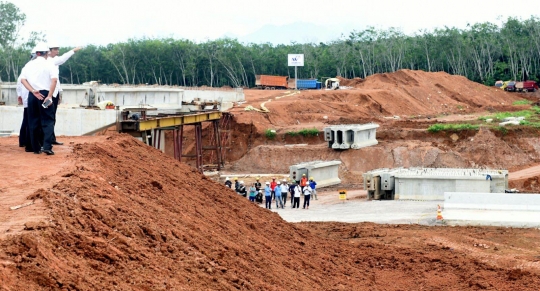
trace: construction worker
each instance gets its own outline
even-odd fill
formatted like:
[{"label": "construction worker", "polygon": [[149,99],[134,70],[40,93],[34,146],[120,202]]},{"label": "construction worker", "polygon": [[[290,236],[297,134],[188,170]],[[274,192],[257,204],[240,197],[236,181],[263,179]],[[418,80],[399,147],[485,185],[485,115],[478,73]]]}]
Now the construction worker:
[{"label": "construction worker", "polygon": [[271,190],[272,200],[274,200],[275,194],[274,189],[275,191],[275,187],[277,186],[276,178],[274,178],[276,177],[272,178],[272,182],[270,184]]},{"label": "construction worker", "polygon": [[283,210],[284,206],[282,199],[281,187],[281,183],[282,182],[278,181],[276,186],[274,190],[275,194],[276,208],[280,209],[279,208],[279,204]]},{"label": "construction worker", "polygon": [[[295,183],[293,192],[290,194],[294,196],[294,201],[292,207],[292,208],[296,208],[299,209],[300,199],[302,191],[300,186],[296,184]],[[292,194],[294,191],[294,195]]]},{"label": "construction worker", "polygon": [[308,186],[305,186],[303,190],[304,198],[303,209],[309,209],[309,205],[311,194],[311,188],[308,184]]},{"label": "construction worker", "polygon": [[317,194],[316,187],[317,183],[315,182],[313,177],[311,177],[310,176],[309,185],[311,189],[311,194],[314,200],[318,200],[317,198]]},{"label": "construction worker", "polygon": [[225,182],[225,186],[229,188],[232,188],[232,182],[231,182],[229,177],[226,177]]},{"label": "construction worker", "polygon": [[[38,44],[35,49],[37,58],[33,61],[28,63],[24,70],[21,73],[21,82],[29,92],[28,99],[28,125],[30,132],[30,140],[34,154],[40,154],[42,151],[48,155],[54,155],[52,148],[52,139],[54,132],[54,106],[51,106],[54,91],[55,91],[58,79],[58,68],[51,63],[47,61],[48,53],[48,47],[44,44]],[[40,125],[43,132],[43,150],[41,150]]]},{"label": "construction worker", "polygon": [[288,196],[289,186],[287,184],[287,180],[285,179],[284,178],[280,186],[281,190],[281,194],[283,202],[284,207],[286,206],[287,196]]},{"label": "construction worker", "polygon": [[265,190],[264,188],[265,196],[265,200],[266,198],[265,204],[265,208],[270,209],[271,209],[271,201],[272,203],[271,196],[271,191],[272,193],[270,186],[270,182],[267,181],[265,184]]},{"label": "construction worker", "polygon": [[[59,66],[63,64],[72,56],[79,50],[81,49],[81,47],[77,47],[65,53],[61,56],[58,56],[59,52],[59,46],[54,43],[49,44],[49,55],[48,60],[56,66],[57,70],[59,70]],[[54,111],[55,121],[56,123],[56,114],[58,105],[61,103],[61,95],[62,89],[60,84],[60,80],[58,78],[56,89],[53,95]],[[63,145],[63,143],[56,140],[56,136],[53,131],[53,136],[52,145]]]},{"label": "construction worker", "polygon": [[300,186],[302,190],[303,191],[304,191],[304,187],[307,186],[308,182],[308,180],[306,176],[306,174],[302,174],[302,177],[300,181]]},{"label": "construction worker", "polygon": [[261,190],[262,186],[259,180],[260,180],[260,177],[257,177],[256,179],[255,186],[257,191]]}]

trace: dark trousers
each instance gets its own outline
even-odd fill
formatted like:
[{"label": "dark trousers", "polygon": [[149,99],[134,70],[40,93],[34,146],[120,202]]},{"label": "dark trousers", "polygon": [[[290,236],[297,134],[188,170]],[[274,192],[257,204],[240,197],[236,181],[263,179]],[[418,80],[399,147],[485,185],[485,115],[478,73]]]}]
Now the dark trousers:
[{"label": "dark trousers", "polygon": [[282,195],[284,207],[286,204],[288,194],[287,192],[283,192]]},{"label": "dark trousers", "polygon": [[[55,127],[56,122],[56,118],[57,108],[61,97],[61,93],[59,92],[57,97],[55,99],[54,97],[52,98],[54,106],[54,125]],[[53,128],[52,142],[56,142],[56,138],[54,130],[54,127]]]},{"label": "dark trousers", "polygon": [[23,118],[20,130],[19,137],[19,146],[30,146],[30,140],[27,138],[29,137],[28,133],[28,116],[27,112],[28,112],[27,108],[24,108],[23,114]]},{"label": "dark trousers", "polygon": [[265,196],[265,206],[267,209],[271,209],[271,203],[272,201],[271,196]]},{"label": "dark trousers", "polygon": [[295,193],[291,192],[291,204],[293,204],[294,198],[294,194]]},{"label": "dark trousers", "polygon": [[300,197],[294,197],[294,200],[292,208],[299,208],[300,201]]},{"label": "dark trousers", "polygon": [[[43,100],[38,99],[31,93],[29,93],[28,100],[28,126],[30,134],[30,140],[33,151],[35,152],[39,151],[41,146],[40,132],[42,129],[43,135],[43,150],[52,150],[52,138],[54,131],[54,105],[52,105],[47,108],[42,108]],[[49,92],[45,90],[41,90],[40,93],[45,96],[47,96]]]},{"label": "dark trousers", "polygon": [[304,197],[304,201],[303,208],[306,208],[306,204],[308,208],[309,206],[310,196],[312,195],[305,195]]}]

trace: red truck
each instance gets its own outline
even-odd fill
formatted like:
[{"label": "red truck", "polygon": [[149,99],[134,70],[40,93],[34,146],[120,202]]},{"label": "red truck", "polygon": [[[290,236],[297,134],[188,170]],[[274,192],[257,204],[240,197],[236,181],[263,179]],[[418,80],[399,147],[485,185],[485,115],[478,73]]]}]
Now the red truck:
[{"label": "red truck", "polygon": [[527,80],[529,81],[517,82],[515,85],[515,87],[516,91],[523,92],[533,92],[539,89],[538,85],[535,81]]},{"label": "red truck", "polygon": [[287,89],[288,87],[288,77],[286,76],[281,76],[261,75],[256,75],[256,79],[255,84],[258,88],[265,89]]}]

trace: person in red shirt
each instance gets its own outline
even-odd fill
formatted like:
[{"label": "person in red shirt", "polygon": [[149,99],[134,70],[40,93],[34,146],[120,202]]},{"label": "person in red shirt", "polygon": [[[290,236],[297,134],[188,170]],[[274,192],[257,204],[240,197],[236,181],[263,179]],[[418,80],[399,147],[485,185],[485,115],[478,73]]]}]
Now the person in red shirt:
[{"label": "person in red shirt", "polygon": [[271,201],[274,201],[275,197],[275,192],[274,190],[277,185],[276,178],[274,178],[276,177],[272,178],[272,182],[270,183],[271,193]]},{"label": "person in red shirt", "polygon": [[301,177],[300,185],[303,193],[304,190],[304,187],[307,186],[308,180],[306,176],[306,174],[302,174],[302,179]]}]

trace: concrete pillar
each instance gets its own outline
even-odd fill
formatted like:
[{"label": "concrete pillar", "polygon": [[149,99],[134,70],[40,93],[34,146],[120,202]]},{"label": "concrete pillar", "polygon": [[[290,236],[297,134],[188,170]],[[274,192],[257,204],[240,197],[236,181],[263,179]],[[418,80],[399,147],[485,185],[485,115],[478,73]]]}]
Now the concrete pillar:
[{"label": "concrete pillar", "polygon": [[327,141],[330,148],[343,150],[351,148],[353,149],[357,149],[378,144],[376,137],[376,129],[380,125],[371,123],[369,124],[337,125],[324,128],[325,136],[325,141]]},{"label": "concrete pillar", "polygon": [[290,179],[296,180],[300,180],[304,172],[308,178],[313,177],[317,184],[317,188],[340,184],[341,182],[338,175],[339,171],[339,166],[341,165],[341,161],[312,161],[314,162],[309,162],[290,166]]}]

